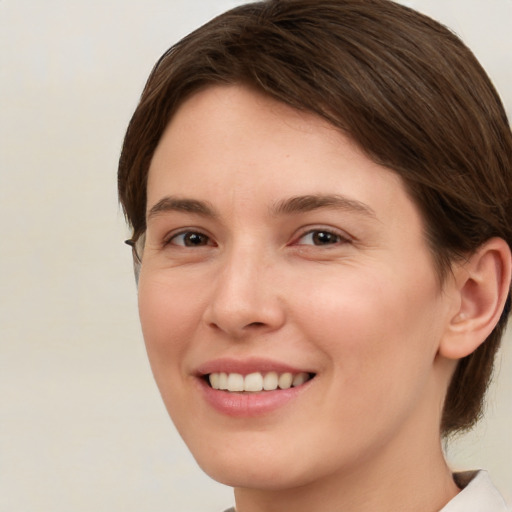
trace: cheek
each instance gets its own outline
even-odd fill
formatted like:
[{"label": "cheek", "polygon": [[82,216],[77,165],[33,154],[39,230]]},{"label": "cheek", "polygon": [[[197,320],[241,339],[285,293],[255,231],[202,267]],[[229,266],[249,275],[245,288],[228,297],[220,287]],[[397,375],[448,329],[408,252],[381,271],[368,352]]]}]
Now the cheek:
[{"label": "cheek", "polygon": [[193,286],[188,282],[183,282],[183,279],[171,279],[163,273],[147,271],[143,270],[140,275],[138,290],[138,296],[139,312],[142,325],[144,331],[159,338],[163,335],[167,337],[173,337],[184,329],[188,329],[199,316],[203,302],[200,286]]},{"label": "cheek", "polygon": [[170,416],[174,420],[188,417],[188,410],[191,401],[187,399],[186,388],[183,384],[185,380],[191,378],[187,374],[184,362],[200,318],[198,311],[200,301],[197,293],[191,293],[187,291],[178,294],[179,287],[162,282],[157,278],[141,273],[138,292],[139,313],[145,345],[153,375],[163,401]]},{"label": "cheek", "polygon": [[382,271],[372,274],[365,272],[354,272],[352,276],[346,275],[338,281],[323,282],[311,288],[303,307],[301,327],[327,356],[331,362],[331,369],[355,394],[372,386],[380,397],[384,386],[404,386],[426,377],[434,359],[441,326],[437,286],[436,282],[427,275],[415,287],[406,281],[411,278],[403,273],[386,273]]},{"label": "cheek", "polygon": [[152,277],[146,277],[142,272],[139,282],[138,296],[139,312],[144,339],[150,362],[155,378],[159,385],[165,374],[165,379],[177,378],[181,374],[180,366],[189,341],[195,328],[198,324],[200,302],[198,294],[178,293],[177,288]]},{"label": "cheek", "polygon": [[308,337],[325,356],[324,395],[325,406],[321,415],[325,420],[321,426],[312,426],[316,429],[323,428],[319,437],[332,439],[330,449],[335,454],[345,453],[356,458],[368,447],[379,446],[419,415],[423,407],[428,407],[432,397],[432,367],[436,351],[432,324],[436,309],[435,294],[429,284],[414,293],[406,293],[401,286],[391,286],[388,280],[360,276],[356,283],[344,278],[333,291],[332,286],[318,287],[309,297],[303,313],[309,319],[300,326]]}]

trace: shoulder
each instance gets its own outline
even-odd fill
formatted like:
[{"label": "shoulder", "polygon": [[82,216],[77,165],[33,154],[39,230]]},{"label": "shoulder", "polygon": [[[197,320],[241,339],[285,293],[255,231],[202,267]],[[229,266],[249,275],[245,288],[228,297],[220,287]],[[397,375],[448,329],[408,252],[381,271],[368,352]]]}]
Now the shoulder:
[{"label": "shoulder", "polygon": [[447,504],[440,512],[511,512],[500,493],[492,483],[487,472],[481,470],[454,474],[454,478],[458,486],[462,489],[460,493]]}]

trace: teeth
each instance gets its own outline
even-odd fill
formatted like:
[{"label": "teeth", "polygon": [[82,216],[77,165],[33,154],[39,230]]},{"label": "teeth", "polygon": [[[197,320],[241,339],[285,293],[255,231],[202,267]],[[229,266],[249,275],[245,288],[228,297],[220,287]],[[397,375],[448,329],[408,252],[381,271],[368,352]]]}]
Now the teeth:
[{"label": "teeth", "polygon": [[218,373],[211,373],[209,377],[210,383],[213,389],[220,389],[220,374]]},{"label": "teeth", "polygon": [[240,374],[235,373],[231,373],[228,375],[227,382],[227,390],[237,392],[244,391],[244,377]]},{"label": "teeth", "polygon": [[292,386],[294,387],[299,386],[306,382],[309,378],[309,375],[303,372],[298,374],[293,377]]},{"label": "teeth", "polygon": [[209,381],[213,389],[224,390],[231,392],[251,392],[272,391],[278,389],[288,389],[292,387],[300,386],[310,379],[309,374],[304,372],[294,374],[287,372],[280,374],[272,371],[265,374],[259,372],[255,372],[247,375],[245,377],[241,374],[235,373],[213,373],[209,375]]},{"label": "teeth", "polygon": [[288,389],[292,386],[293,377],[291,373],[283,373],[279,378],[278,384],[280,389]]},{"label": "teeth", "polygon": [[278,380],[279,378],[277,373],[275,372],[268,372],[263,379],[263,389],[269,391],[276,390],[278,387]]},{"label": "teeth", "polygon": [[227,390],[228,386],[228,377],[226,373],[220,373],[219,376],[219,388],[217,389],[223,390]]},{"label": "teeth", "polygon": [[263,376],[259,373],[253,373],[248,375],[243,379],[244,383],[243,391],[256,392],[263,390]]}]

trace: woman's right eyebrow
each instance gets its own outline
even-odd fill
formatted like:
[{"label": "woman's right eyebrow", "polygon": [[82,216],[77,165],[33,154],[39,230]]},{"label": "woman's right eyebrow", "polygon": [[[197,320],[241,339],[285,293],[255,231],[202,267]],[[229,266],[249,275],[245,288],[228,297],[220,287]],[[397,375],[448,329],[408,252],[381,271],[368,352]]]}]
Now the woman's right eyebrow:
[{"label": "woman's right eyebrow", "polygon": [[196,200],[194,199],[182,198],[174,196],[166,196],[158,201],[156,204],[151,207],[147,214],[147,218],[148,220],[163,213],[173,211],[191,213],[210,218],[216,218],[218,216],[211,204],[205,201]]}]

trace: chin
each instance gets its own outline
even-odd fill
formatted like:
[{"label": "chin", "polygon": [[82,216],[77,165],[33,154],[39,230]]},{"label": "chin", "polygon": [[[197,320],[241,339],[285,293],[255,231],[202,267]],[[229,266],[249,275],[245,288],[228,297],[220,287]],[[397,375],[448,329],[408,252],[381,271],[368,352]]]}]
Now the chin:
[{"label": "chin", "polygon": [[202,470],[213,479],[220,483],[231,487],[274,491],[290,489],[311,483],[321,475],[330,472],[332,462],[328,456],[311,458],[313,447],[302,439],[293,440],[293,435],[288,437],[292,442],[287,443],[285,438],[277,436],[269,436],[269,431],[242,435],[231,434],[231,436],[211,437],[205,436],[200,443],[193,442],[188,444],[189,448]]},{"label": "chin", "polygon": [[255,457],[251,460],[238,460],[234,461],[226,460],[222,460],[202,462],[198,460],[201,469],[213,479],[222,484],[235,488],[246,488],[270,491],[275,491],[287,489],[303,485],[309,481],[308,475],[302,473],[299,468],[290,469],[290,464],[272,460],[262,460]]}]

